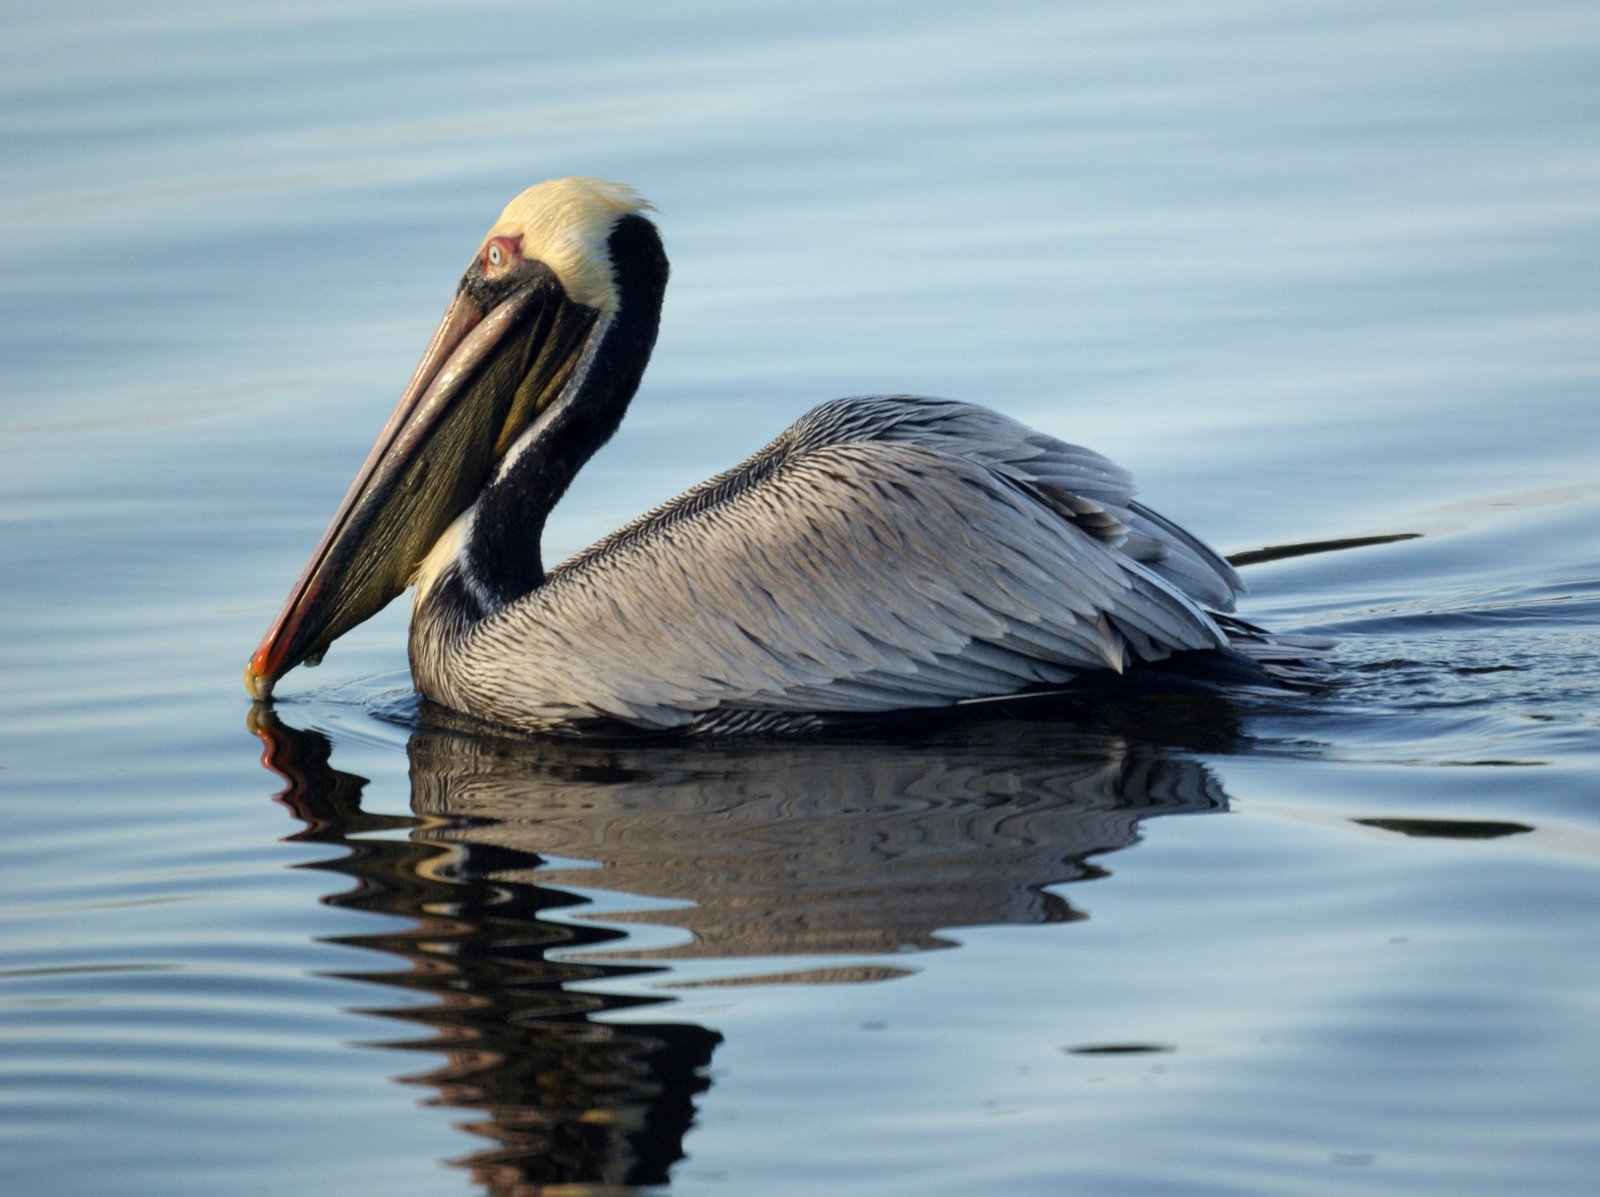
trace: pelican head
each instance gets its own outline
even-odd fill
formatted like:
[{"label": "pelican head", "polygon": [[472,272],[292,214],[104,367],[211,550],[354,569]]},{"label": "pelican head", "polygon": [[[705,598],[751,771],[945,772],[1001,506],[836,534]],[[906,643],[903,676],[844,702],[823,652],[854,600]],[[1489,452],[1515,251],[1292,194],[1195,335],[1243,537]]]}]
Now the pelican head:
[{"label": "pelican head", "polygon": [[[302,662],[315,663],[333,640],[372,615],[410,585],[430,551],[509,462],[540,446],[555,446],[542,482],[544,510],[563,492],[576,468],[571,438],[581,441],[588,455],[616,430],[653,346],[667,266],[655,228],[642,215],[649,205],[626,186],[570,177],[538,184],[514,198],[484,237],[398,403],[277,618],[245,669],[245,685],[258,700],[267,698],[279,677]],[[537,526],[531,560],[537,570]]]}]

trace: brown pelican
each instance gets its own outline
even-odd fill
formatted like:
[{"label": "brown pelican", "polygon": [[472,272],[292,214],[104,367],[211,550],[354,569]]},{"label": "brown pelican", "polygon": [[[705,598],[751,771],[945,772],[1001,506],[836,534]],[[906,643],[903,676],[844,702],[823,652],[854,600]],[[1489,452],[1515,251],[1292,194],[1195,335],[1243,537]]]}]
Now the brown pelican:
[{"label": "brown pelican", "polygon": [[245,674],[248,689],[264,700],[278,679],[415,583],[409,654],[417,690],[437,703],[498,724],[538,731],[788,731],[872,716],[1021,696],[1064,686],[1080,676],[1200,652],[1236,667],[1251,657],[1272,674],[1274,642],[1226,616],[1242,583],[1227,562],[1192,535],[1134,500],[1130,475],[1103,457],[969,404],[899,395],[850,398],[823,403],[746,461],[656,508],[558,566],[546,569],[539,548],[546,517],[583,464],[618,429],[655,342],[669,265],[646,202],[621,185],[574,178],[541,183],[512,200],[480,245],[398,405]]}]

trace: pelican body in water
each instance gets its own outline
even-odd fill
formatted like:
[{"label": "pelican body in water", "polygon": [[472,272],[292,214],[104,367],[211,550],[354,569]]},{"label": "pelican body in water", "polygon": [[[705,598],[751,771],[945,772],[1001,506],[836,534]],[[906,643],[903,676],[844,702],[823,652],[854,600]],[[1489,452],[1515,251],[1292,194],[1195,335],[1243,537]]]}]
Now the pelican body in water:
[{"label": "pelican body in water", "polygon": [[970,404],[906,396],[854,397],[823,403],[746,461],[652,510],[553,569],[540,556],[545,519],[585,461],[617,430],[653,349],[669,267],[647,204],[628,188],[595,180],[561,179],[534,186],[513,200],[483,240],[404,394],[244,676],[255,698],[414,583],[416,590],[409,644],[415,686],[428,699],[484,720],[530,731],[800,731],[882,715],[1039,694],[1082,678],[1195,652],[1263,679],[1291,671],[1275,641],[1226,616],[1242,584],[1230,564],[1196,538],[1134,500],[1130,474],[1099,455]]}]

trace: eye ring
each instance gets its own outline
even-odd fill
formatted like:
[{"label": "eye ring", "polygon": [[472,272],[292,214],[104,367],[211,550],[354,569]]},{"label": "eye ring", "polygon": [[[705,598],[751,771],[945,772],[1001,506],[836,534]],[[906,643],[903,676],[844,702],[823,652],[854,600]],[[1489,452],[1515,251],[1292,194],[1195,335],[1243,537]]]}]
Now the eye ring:
[{"label": "eye ring", "polygon": [[496,277],[517,266],[521,260],[521,248],[517,237],[497,236],[488,240],[483,247],[479,259],[479,268],[486,277]]}]

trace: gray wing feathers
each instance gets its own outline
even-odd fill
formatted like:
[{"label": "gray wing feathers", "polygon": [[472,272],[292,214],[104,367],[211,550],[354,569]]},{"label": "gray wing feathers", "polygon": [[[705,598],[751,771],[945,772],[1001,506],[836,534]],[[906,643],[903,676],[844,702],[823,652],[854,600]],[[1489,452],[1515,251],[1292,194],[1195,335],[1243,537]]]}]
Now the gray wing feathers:
[{"label": "gray wing feathers", "polygon": [[1156,541],[1159,546],[1156,559],[1148,562],[1152,568],[1192,597],[1213,610],[1230,613],[1235,607],[1235,596],[1246,588],[1243,581],[1228,561],[1209,546],[1170,520],[1137,502],[1130,502],[1128,524],[1135,533]]},{"label": "gray wing feathers", "polygon": [[[1229,562],[1183,528],[1134,500],[1133,475],[1096,452],[1037,432],[994,411],[947,401],[906,400],[843,400],[838,404],[899,404],[913,412],[884,432],[885,439],[912,438],[979,461],[1020,485],[1031,485],[1082,528],[1146,566],[1207,607],[1231,612],[1236,594],[1245,588]],[[825,414],[834,404],[827,404],[812,415]]]},{"label": "gray wing feathers", "polygon": [[1133,500],[1129,475],[1097,454],[1036,433],[995,413],[961,404],[891,398],[838,401],[816,409],[742,467],[697,488],[553,572],[544,587],[480,622],[466,636],[474,709],[515,724],[572,718],[575,712],[654,726],[680,726],[707,710],[878,712],[1007,693],[1182,650],[1226,647],[1227,637],[1200,605],[1230,603],[1236,578],[1215,553]]}]

